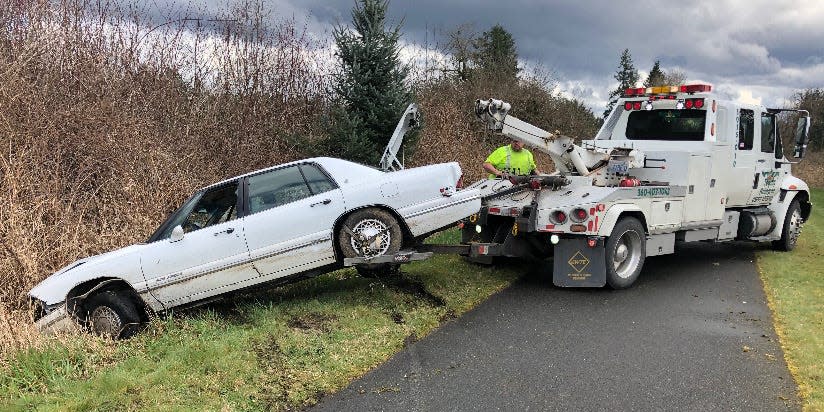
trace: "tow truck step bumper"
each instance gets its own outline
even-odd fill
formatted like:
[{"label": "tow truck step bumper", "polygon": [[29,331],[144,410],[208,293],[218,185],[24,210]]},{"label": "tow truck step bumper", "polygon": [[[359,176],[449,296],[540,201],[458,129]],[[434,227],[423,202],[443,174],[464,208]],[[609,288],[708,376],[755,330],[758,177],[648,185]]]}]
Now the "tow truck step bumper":
[{"label": "tow truck step bumper", "polygon": [[423,260],[430,258],[434,254],[431,252],[401,251],[394,254],[377,256],[370,258],[360,257],[344,258],[344,266],[368,265],[375,264],[383,264],[387,263],[392,264],[400,264]]}]

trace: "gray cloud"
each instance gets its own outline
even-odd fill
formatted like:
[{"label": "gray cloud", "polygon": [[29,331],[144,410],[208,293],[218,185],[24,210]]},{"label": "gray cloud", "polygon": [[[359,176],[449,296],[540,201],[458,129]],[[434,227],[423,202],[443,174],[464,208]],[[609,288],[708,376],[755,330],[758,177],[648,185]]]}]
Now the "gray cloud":
[{"label": "gray cloud", "polygon": [[[616,83],[613,78],[623,48],[630,48],[636,68],[644,72],[650,69],[655,59],[660,59],[663,70],[681,69],[690,81],[706,81],[736,97],[735,91],[744,88],[752,92],[753,97],[771,105],[781,103],[796,90],[824,85],[824,3],[781,0],[671,2],[667,1],[639,0],[631,2],[606,2],[599,0],[556,1],[514,0],[503,2],[479,2],[475,0],[393,0],[390,4],[390,21],[401,23],[405,42],[434,47],[445,42],[445,33],[463,23],[472,23],[479,32],[499,23],[514,35],[521,59],[528,65],[551,69],[567,94],[585,101],[596,113],[600,113],[609,91]],[[327,32],[333,24],[348,24],[354,0],[264,0],[275,15],[306,21],[309,29],[318,33]],[[213,12],[226,7],[216,0],[203,3],[203,9]]]}]

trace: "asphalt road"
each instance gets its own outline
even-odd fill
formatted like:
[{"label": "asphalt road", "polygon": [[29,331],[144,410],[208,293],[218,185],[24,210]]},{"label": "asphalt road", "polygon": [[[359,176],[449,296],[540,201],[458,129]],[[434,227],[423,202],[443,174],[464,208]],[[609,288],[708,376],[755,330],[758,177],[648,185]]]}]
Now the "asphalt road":
[{"label": "asphalt road", "polygon": [[532,272],[469,312],[407,348],[342,391],[326,397],[313,409],[323,411],[408,410],[413,411],[502,410],[713,410],[768,411],[800,409],[796,388],[785,364],[753,257],[754,244],[689,245],[679,249],[675,255],[649,258],[637,284],[629,290],[562,289],[551,286],[551,268]]}]

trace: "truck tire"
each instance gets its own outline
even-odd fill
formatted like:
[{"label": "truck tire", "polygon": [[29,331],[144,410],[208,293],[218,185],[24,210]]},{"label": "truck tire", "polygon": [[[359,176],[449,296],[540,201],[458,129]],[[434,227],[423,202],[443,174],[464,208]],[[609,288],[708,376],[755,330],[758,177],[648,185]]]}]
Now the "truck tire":
[{"label": "truck tire", "polygon": [[84,307],[87,312],[86,325],[91,332],[99,336],[115,339],[126,339],[136,334],[139,330],[141,320],[139,312],[132,300],[128,297],[111,290],[106,290],[92,296],[85,302]]},{"label": "truck tire", "polygon": [[[344,257],[372,257],[381,255],[398,253],[402,245],[402,231],[396,219],[389,213],[380,209],[370,208],[356,211],[347,217],[338,233],[338,243]],[[369,264],[356,266],[356,270],[362,277],[373,278],[387,276],[397,273],[398,265],[388,264]]]},{"label": "truck tire", "polygon": [[607,238],[605,251],[607,284],[614,289],[623,289],[631,286],[637,279],[643,267],[645,257],[646,239],[643,226],[639,220],[633,217],[625,217],[620,219],[613,229],[611,235]]},{"label": "truck tire", "polygon": [[800,205],[797,199],[793,199],[789,206],[783,223],[780,240],[773,241],[772,245],[775,250],[784,251],[790,251],[794,249],[801,231],[803,220],[800,209]]}]

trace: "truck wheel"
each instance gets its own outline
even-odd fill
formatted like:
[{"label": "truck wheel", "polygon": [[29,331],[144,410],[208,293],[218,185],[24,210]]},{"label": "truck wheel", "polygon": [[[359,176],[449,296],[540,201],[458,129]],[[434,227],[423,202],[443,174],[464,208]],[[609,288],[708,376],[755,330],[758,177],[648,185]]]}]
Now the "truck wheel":
[{"label": "truck wheel", "polygon": [[793,199],[789,206],[784,220],[780,239],[772,242],[773,247],[775,250],[786,251],[790,251],[794,249],[797,243],[798,238],[800,234],[803,221],[800,210],[800,205],[797,199]]},{"label": "truck wheel", "polygon": [[[396,253],[400,250],[402,243],[402,234],[399,224],[391,214],[383,210],[371,208],[357,211],[347,217],[338,233],[338,242],[344,257],[371,257]],[[387,264],[370,264],[357,266],[358,273],[364,277],[372,278],[390,275],[397,272],[397,265]]]},{"label": "truck wheel", "polygon": [[96,335],[116,339],[126,339],[138,332],[140,324],[140,315],[133,302],[125,296],[114,291],[104,291],[92,296],[84,305],[88,314],[86,320],[87,327]]},{"label": "truck wheel", "polygon": [[645,256],[646,239],[643,226],[638,219],[631,217],[624,217],[617,223],[607,241],[605,250],[607,283],[614,289],[623,289],[632,285],[637,279],[643,267]]}]

